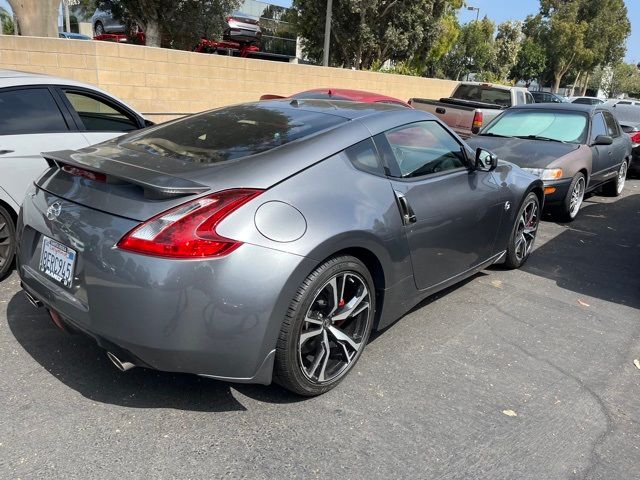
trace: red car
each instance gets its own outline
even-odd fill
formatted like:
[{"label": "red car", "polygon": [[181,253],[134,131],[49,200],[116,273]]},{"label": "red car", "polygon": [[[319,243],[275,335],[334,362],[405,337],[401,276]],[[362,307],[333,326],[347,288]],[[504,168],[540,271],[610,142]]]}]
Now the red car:
[{"label": "red car", "polygon": [[285,98],[298,99],[323,99],[344,100],[369,103],[386,103],[400,105],[408,108],[412,108],[409,104],[396,98],[375,93],[364,91],[345,89],[320,88],[302,92],[286,97],[278,95],[266,94],[261,96],[259,100],[265,100]]}]

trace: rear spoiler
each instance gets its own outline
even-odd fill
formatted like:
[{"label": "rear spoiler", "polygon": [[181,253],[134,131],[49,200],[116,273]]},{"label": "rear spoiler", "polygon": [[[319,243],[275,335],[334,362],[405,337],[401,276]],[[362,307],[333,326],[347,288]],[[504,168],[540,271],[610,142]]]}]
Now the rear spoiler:
[{"label": "rear spoiler", "polygon": [[209,190],[209,187],[190,180],[161,173],[145,168],[96,155],[68,150],[44,153],[42,154],[50,167],[61,169],[67,166],[93,173],[105,178],[106,183],[112,183],[116,184],[129,183],[142,187],[145,192],[145,196],[153,198],[169,198],[203,193]]},{"label": "rear spoiler", "polygon": [[273,100],[287,98],[287,97],[279,95],[271,94],[263,94],[260,98],[261,101],[268,100]]}]

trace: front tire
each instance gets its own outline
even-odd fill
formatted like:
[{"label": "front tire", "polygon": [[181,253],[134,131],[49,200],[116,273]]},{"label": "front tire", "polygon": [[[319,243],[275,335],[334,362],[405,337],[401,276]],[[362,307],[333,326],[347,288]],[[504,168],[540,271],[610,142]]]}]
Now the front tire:
[{"label": "front tire", "polygon": [[570,185],[566,196],[562,203],[559,207],[557,212],[557,216],[560,221],[569,222],[573,221],[576,217],[583,202],[586,190],[586,176],[580,172],[574,176]]},{"label": "front tire", "polygon": [[540,213],[540,203],[538,197],[534,192],[530,192],[525,198],[519,210],[507,249],[505,263],[505,267],[515,269],[523,265],[531,254],[538,229]]},{"label": "front tire", "polygon": [[99,21],[97,22],[96,23],[94,29],[94,36],[99,36],[105,34],[105,32],[103,24]]},{"label": "front tire", "polygon": [[603,194],[607,196],[613,197],[617,197],[621,195],[625,185],[628,168],[627,162],[628,161],[624,160],[621,165],[619,169],[615,178],[611,181],[602,186],[602,190]]},{"label": "front tire", "polygon": [[11,215],[4,207],[0,206],[0,280],[4,278],[11,268],[15,254],[16,246],[15,224]]},{"label": "front tire", "polygon": [[316,396],[330,390],[340,383],[356,363],[365,347],[371,330],[375,313],[375,294],[374,285],[369,271],[361,261],[351,256],[332,257],[314,270],[301,285],[289,307],[277,341],[274,371],[274,380],[292,392],[306,396]]}]

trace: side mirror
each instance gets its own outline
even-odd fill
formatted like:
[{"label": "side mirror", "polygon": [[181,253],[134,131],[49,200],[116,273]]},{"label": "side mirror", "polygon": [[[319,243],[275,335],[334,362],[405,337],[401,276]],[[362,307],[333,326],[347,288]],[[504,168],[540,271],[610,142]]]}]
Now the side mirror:
[{"label": "side mirror", "polygon": [[476,149],[475,164],[475,169],[480,171],[484,171],[488,172],[494,170],[497,166],[498,160],[496,155],[489,151],[479,147]]},{"label": "side mirror", "polygon": [[611,136],[607,135],[599,135],[597,136],[596,136],[593,142],[593,145],[610,145],[613,143],[613,139]]}]

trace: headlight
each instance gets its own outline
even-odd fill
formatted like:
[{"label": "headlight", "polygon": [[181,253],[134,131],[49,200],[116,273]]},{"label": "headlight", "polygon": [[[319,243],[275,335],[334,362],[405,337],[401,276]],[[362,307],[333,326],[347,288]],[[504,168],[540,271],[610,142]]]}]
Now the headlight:
[{"label": "headlight", "polygon": [[562,178],[563,173],[562,169],[558,168],[553,169],[535,168],[521,168],[531,174],[536,176],[543,180],[554,180]]}]

